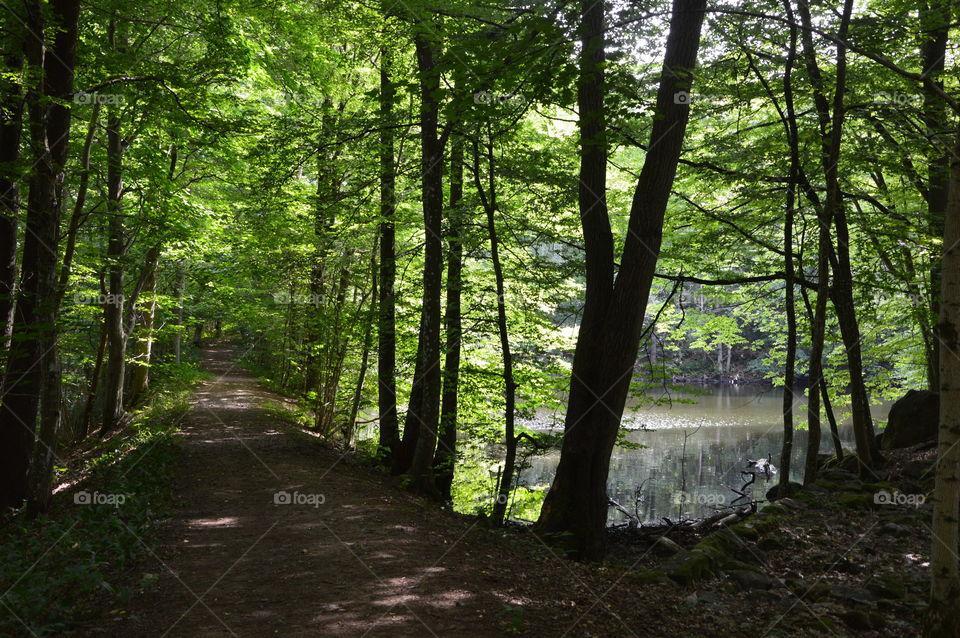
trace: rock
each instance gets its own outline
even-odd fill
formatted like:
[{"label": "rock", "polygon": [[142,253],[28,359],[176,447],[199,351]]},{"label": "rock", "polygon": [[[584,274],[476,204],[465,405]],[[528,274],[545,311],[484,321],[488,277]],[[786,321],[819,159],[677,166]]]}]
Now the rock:
[{"label": "rock", "polygon": [[877,598],[891,600],[900,600],[904,598],[907,590],[905,584],[893,574],[888,574],[880,577],[879,579],[870,581],[866,586],[869,591]]},{"label": "rock", "polygon": [[767,590],[781,586],[780,581],[768,575],[758,571],[738,569],[730,571],[728,575],[733,580],[744,590],[751,590],[755,589],[762,590]]},{"label": "rock", "polygon": [[911,535],[912,531],[909,527],[892,522],[886,522],[880,525],[879,525],[877,529],[879,533],[900,537]]},{"label": "rock", "polygon": [[765,536],[759,540],[758,545],[759,548],[765,551],[773,551],[785,549],[786,545],[782,539],[776,536]]},{"label": "rock", "polygon": [[784,506],[792,510],[797,510],[802,509],[802,505],[794,499],[788,497],[779,499],[779,503]]},{"label": "rock", "polygon": [[766,499],[771,502],[796,494],[802,487],[802,484],[797,482],[791,481],[785,495],[781,496],[780,491],[780,484],[775,485],[768,490],[765,495]]},{"label": "rock", "polygon": [[908,447],[927,441],[936,439],[939,425],[939,394],[926,390],[909,390],[906,395],[894,403],[889,413],[888,422],[882,437],[882,446],[884,450],[890,450]]},{"label": "rock", "polygon": [[917,480],[932,479],[934,478],[932,461],[912,460],[904,464],[902,471],[902,475],[909,478]]},{"label": "rock", "polygon": [[824,582],[816,582],[812,583],[799,577],[794,577],[786,579],[786,584],[796,597],[812,602],[820,600],[829,594],[829,588]]},{"label": "rock", "polygon": [[829,592],[832,597],[843,602],[855,603],[860,605],[873,606],[875,602],[875,596],[866,590],[842,585],[835,585],[829,587]]},{"label": "rock", "polygon": [[848,610],[840,614],[840,617],[849,628],[858,631],[865,631],[875,629],[881,629],[884,625],[884,619],[880,614],[858,610]]},{"label": "rock", "polygon": [[[824,470],[817,476],[820,478],[840,483],[856,481],[858,480],[858,476],[849,470],[841,467],[832,467]],[[854,458],[854,462],[857,461],[855,457],[848,456],[843,459]]]},{"label": "rock", "polygon": [[672,554],[682,551],[683,548],[678,544],[676,542],[665,536],[661,536],[656,539],[655,544],[664,549],[668,551]]}]

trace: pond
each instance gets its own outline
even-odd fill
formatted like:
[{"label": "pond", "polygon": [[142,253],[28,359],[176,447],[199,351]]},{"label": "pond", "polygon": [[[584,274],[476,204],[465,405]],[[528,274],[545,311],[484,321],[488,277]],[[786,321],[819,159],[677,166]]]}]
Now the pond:
[{"label": "pond", "polygon": [[[689,389],[685,392],[670,392],[668,403],[645,406],[625,414],[624,425],[630,429],[625,438],[641,448],[618,446],[613,450],[608,481],[608,494],[631,512],[637,512],[641,522],[659,521],[661,517],[690,518],[712,514],[716,505],[730,504],[738,497],[731,488],[741,489],[745,481],[740,473],[748,459],[771,458],[777,466],[782,442],[782,390],[750,386],[723,385]],[[559,451],[531,458],[519,478],[520,485],[535,488],[549,486],[559,459]],[[796,430],[791,479],[801,480],[807,437],[807,430]],[[541,414],[534,420],[523,425],[539,430],[552,429],[550,424],[563,415]],[[760,498],[780,478],[776,474],[765,482],[760,476],[752,488],[754,498]],[[853,431],[848,423],[839,429],[845,447],[854,448]],[[890,403],[872,406],[873,420],[885,420]],[[805,422],[805,399],[795,403],[795,422]],[[828,426],[824,423],[822,451],[832,451]],[[626,516],[611,507],[609,514],[610,523],[627,520]],[[650,394],[651,399],[668,399],[667,395]]]}]

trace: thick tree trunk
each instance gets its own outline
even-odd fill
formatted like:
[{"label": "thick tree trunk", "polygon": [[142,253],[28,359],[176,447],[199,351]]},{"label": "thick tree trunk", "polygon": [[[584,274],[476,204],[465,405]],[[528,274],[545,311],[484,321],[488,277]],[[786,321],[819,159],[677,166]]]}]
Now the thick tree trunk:
[{"label": "thick tree trunk", "polygon": [[437,46],[430,38],[428,30],[421,30],[415,37],[416,52],[420,79],[421,99],[420,131],[422,156],[422,198],[425,233],[425,245],[423,283],[424,288],[421,314],[420,355],[421,376],[413,381],[422,387],[420,400],[417,405],[411,403],[407,423],[416,428],[417,433],[412,459],[407,473],[411,475],[411,490],[425,495],[439,498],[433,475],[433,461],[437,439],[441,386],[440,346],[441,307],[443,256],[442,235],[443,191],[442,187],[443,149],[438,130],[440,91],[440,72],[436,62]]},{"label": "thick tree trunk", "polygon": [[[72,89],[79,9],[79,0],[53,0],[50,4],[50,15],[57,28],[50,51],[46,51],[43,38],[27,38],[27,61],[35,69],[44,69],[40,87],[29,87],[27,98],[34,163],[30,179],[21,275],[10,352],[3,385],[3,404],[0,410],[0,507],[20,507],[28,491],[27,469],[33,454],[39,407],[41,450],[34,456],[29,485],[31,511],[44,509],[49,490],[50,475],[60,423],[59,369],[57,355],[57,276],[63,173],[67,157],[71,116],[68,104]],[[44,7],[35,0],[27,3],[27,27],[33,34],[45,34]]]},{"label": "thick tree trunk", "polygon": [[380,89],[380,246],[379,288],[381,297],[378,306],[378,360],[377,364],[378,384],[379,442],[381,458],[389,463],[395,462],[399,449],[399,427],[397,415],[396,384],[396,357],[395,282],[396,272],[394,219],[396,206],[395,197],[396,174],[394,157],[393,108],[395,89],[390,77],[391,58],[388,47],[381,50]]},{"label": "thick tree trunk", "polygon": [[664,215],[676,171],[689,113],[689,105],[677,95],[690,89],[692,70],[695,66],[706,0],[674,0],[649,148],[633,199],[620,269],[614,281],[614,245],[605,199],[607,150],[604,109],[604,4],[583,0],[582,8],[580,75],[578,94],[581,155],[579,205],[586,249],[587,288],[586,301],[574,358],[561,459],[535,528],[537,534],[554,536],[574,557],[593,558],[603,554],[607,513],[606,483],[610,456],[616,439],[641,336],[644,315],[661,242]]},{"label": "thick tree trunk", "polygon": [[924,628],[925,638],[957,638],[960,632],[960,566],[957,555],[960,532],[957,527],[960,522],[960,158],[960,135],[958,135],[951,167],[949,195],[946,211],[940,304],[939,334],[941,339],[940,384],[940,417],[937,464],[933,502],[931,569],[932,580],[929,609]]},{"label": "thick tree trunk", "polygon": [[450,190],[448,212],[448,234],[446,296],[444,324],[445,328],[445,354],[442,384],[442,396],[437,449],[434,460],[435,483],[444,500],[450,500],[455,468],[458,424],[458,406],[459,372],[461,356],[461,300],[463,253],[462,221],[463,171],[463,140],[457,137],[453,144],[450,160]]}]

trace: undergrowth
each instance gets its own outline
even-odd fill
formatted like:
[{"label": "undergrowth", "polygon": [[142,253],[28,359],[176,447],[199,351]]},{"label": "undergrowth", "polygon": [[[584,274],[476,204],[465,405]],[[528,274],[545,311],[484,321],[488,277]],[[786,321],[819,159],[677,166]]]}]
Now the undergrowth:
[{"label": "undergrowth", "polygon": [[[57,468],[59,485],[49,512],[33,520],[18,515],[0,529],[0,636],[69,636],[81,622],[124,608],[135,586],[128,572],[142,554],[152,547],[158,524],[170,502],[174,453],[173,434],[187,408],[192,389],[205,375],[192,366],[182,365],[158,371],[150,403],[134,415],[130,424],[105,441],[91,439],[66,467]],[[141,585],[152,579],[150,574],[142,575]]]}]

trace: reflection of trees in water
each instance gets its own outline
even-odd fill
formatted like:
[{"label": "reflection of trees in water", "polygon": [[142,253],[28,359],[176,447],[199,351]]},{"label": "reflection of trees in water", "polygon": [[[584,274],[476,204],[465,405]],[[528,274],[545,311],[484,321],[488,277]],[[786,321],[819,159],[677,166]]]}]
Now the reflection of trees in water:
[{"label": "reflection of trees in water", "polygon": [[[683,508],[685,517],[701,517],[712,513],[716,503],[728,503],[737,497],[728,487],[740,488],[745,481],[740,474],[748,459],[778,458],[783,436],[778,424],[765,431],[743,426],[705,427],[689,439],[687,447],[687,499]],[[608,482],[608,494],[632,511],[637,487],[643,485],[643,498],[638,508],[642,522],[656,521],[665,516],[673,518],[677,511],[676,504],[682,480],[682,463],[683,429],[630,432],[629,439],[646,447],[638,449],[615,449],[611,459]],[[532,458],[530,467],[521,474],[520,483],[524,485],[548,485],[552,480],[559,456],[554,454]],[[797,430],[794,437],[795,457],[791,466],[801,470],[792,474],[792,479],[801,480],[807,431]],[[751,487],[752,497],[760,500],[777,479],[775,475],[768,482],[759,477]],[[843,442],[853,442],[852,431],[848,426],[840,429]],[[611,509],[610,521],[627,520],[623,514]],[[824,444],[829,433],[824,433]]]}]

